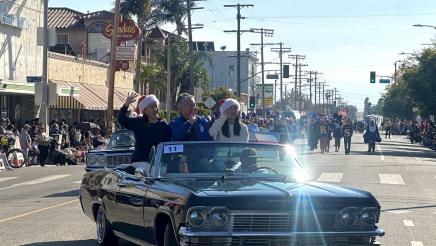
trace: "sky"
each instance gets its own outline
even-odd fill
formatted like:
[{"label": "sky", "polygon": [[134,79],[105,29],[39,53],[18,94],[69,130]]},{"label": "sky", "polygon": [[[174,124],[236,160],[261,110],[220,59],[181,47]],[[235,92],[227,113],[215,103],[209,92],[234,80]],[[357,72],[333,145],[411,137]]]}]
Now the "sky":
[{"label": "sky", "polygon": [[[233,30],[237,29],[236,8],[224,8],[224,4],[254,4],[254,7],[242,8],[241,15],[246,18],[241,21],[241,29],[260,28],[274,29],[274,37],[265,37],[263,41],[274,43],[283,42],[284,46],[292,50],[291,54],[306,55],[303,63],[309,65],[303,69],[322,72],[321,79],[327,83],[329,89],[337,88],[342,98],[362,110],[365,97],[369,97],[371,102],[376,103],[380,96],[385,90],[385,84],[369,84],[369,71],[376,71],[377,76],[391,76],[394,72],[394,62],[405,59],[407,55],[398,55],[402,52],[411,53],[420,51],[436,37],[436,29],[413,27],[414,24],[436,25],[436,5],[434,0],[328,0],[307,0],[303,1],[287,0],[207,0],[198,2],[198,6],[205,8],[193,11],[192,22],[204,24],[204,29],[193,30],[193,41],[214,41],[216,50],[225,45],[227,50],[236,50],[236,33],[224,33],[224,30]],[[49,0],[49,7],[68,7],[82,12],[113,9],[114,0]],[[248,48],[253,51],[259,51],[260,47],[250,46],[250,43],[260,43],[260,34],[244,33],[241,37],[241,50]],[[278,54],[269,51],[272,46],[266,46],[265,51],[265,62],[279,62]],[[279,69],[279,65],[268,65],[265,69]],[[291,83],[291,79],[284,79],[284,83]],[[170,31],[174,27],[164,26]],[[284,62],[292,61],[285,57]]]}]

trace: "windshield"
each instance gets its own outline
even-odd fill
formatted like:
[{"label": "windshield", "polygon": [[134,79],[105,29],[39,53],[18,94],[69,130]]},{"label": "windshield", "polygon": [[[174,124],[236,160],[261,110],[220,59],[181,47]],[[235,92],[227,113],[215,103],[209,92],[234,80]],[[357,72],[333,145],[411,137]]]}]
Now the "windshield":
[{"label": "windshield", "polygon": [[109,145],[109,149],[123,149],[130,148],[135,146],[135,138],[133,132],[126,130],[122,130],[114,133],[113,134],[110,141]]},{"label": "windshield", "polygon": [[300,165],[293,155],[292,148],[287,146],[237,143],[215,143],[207,144],[204,143],[200,144],[168,144],[163,146],[163,153],[161,157],[161,162],[160,173],[162,177],[169,177],[210,176],[217,175],[222,176],[222,174],[252,176],[265,175],[278,177],[292,173],[296,167],[300,168]]}]

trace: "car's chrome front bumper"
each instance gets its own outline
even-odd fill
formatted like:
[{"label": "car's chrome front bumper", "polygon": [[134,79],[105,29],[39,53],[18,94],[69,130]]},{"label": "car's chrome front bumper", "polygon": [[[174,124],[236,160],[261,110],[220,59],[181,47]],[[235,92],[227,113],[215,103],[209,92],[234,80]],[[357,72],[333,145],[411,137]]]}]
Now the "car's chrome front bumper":
[{"label": "car's chrome front bumper", "polygon": [[[243,243],[246,240],[270,240],[276,242],[269,245],[287,245],[283,242],[288,241],[309,240],[312,238],[316,239],[317,238],[323,241],[322,245],[379,245],[375,240],[376,237],[384,236],[385,233],[383,229],[379,228],[369,231],[346,231],[330,232],[332,231],[324,232],[243,232],[209,231],[199,231],[186,227],[181,227],[179,231],[180,241],[180,245],[193,245],[204,244],[198,241],[204,239],[210,239],[210,245],[215,245],[215,242],[221,242],[222,245],[228,245],[224,239],[228,239],[229,245],[233,245],[234,241],[231,240],[236,240]],[[368,240],[364,242],[349,244],[347,240],[352,238],[367,238]],[[307,245],[303,243],[302,245]]]}]

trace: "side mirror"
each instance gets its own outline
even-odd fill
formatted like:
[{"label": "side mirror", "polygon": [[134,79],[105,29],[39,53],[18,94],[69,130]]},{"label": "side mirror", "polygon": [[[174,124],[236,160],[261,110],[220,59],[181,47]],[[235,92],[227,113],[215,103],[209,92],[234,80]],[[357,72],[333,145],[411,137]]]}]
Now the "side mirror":
[{"label": "side mirror", "polygon": [[144,178],[146,176],[145,173],[144,169],[140,168],[136,168],[135,171],[135,177],[139,178],[140,179]]}]

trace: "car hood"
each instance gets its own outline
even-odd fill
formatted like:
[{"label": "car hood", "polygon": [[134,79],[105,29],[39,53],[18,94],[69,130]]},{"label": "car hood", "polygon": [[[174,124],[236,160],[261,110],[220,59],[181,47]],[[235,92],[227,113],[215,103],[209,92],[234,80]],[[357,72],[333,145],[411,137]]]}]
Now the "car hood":
[{"label": "car hood", "polygon": [[339,204],[342,206],[373,206],[380,207],[375,198],[368,192],[356,189],[343,187],[316,182],[311,182],[303,184],[299,183],[258,180],[225,180],[203,181],[205,180],[188,181],[184,180],[180,181],[176,181],[176,184],[185,188],[192,192],[192,201],[201,203],[206,200],[219,205],[227,206],[226,202],[233,205],[239,205],[243,207],[248,203],[252,207],[257,205],[263,208],[266,206],[280,206],[284,204],[289,204],[289,200],[309,202],[311,206],[332,206]]}]

